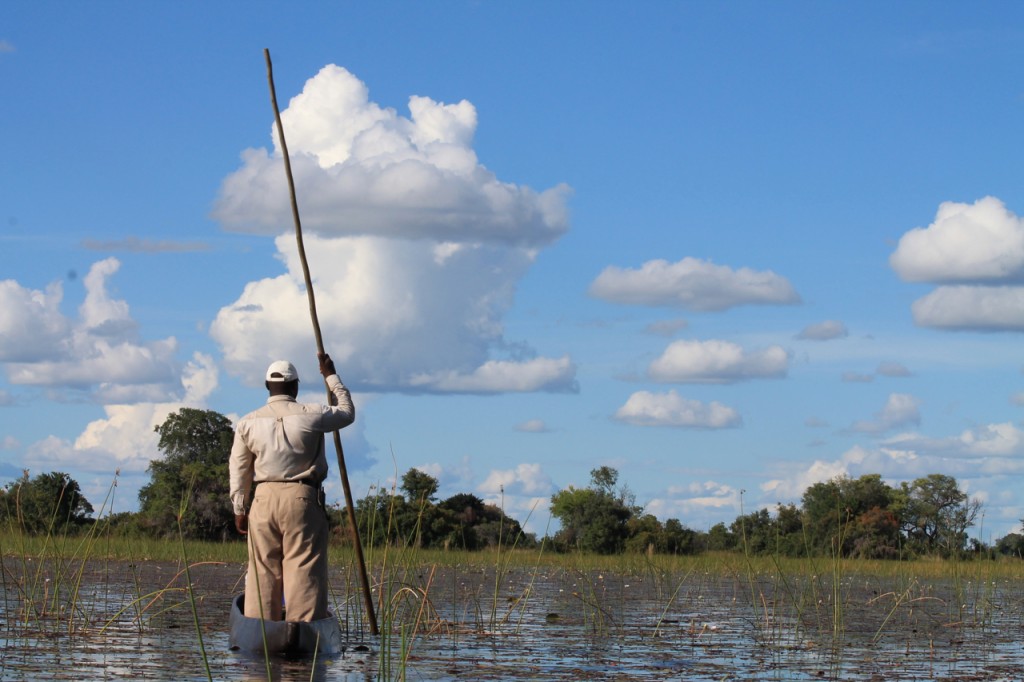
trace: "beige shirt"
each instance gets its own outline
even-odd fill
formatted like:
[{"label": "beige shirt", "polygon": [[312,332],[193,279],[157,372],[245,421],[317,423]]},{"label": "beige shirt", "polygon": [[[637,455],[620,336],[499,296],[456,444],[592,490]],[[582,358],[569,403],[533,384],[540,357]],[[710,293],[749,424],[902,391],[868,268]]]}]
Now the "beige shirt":
[{"label": "beige shirt", "polygon": [[236,426],[233,444],[229,459],[230,497],[235,514],[246,514],[249,493],[254,481],[295,481],[308,479],[321,484],[327,475],[327,463],[324,445],[324,434],[341,429],[354,421],[355,413],[350,393],[336,374],[326,378],[327,385],[336,399],[337,406],[299,403],[289,396],[282,395],[269,397],[266,405],[242,417]]}]

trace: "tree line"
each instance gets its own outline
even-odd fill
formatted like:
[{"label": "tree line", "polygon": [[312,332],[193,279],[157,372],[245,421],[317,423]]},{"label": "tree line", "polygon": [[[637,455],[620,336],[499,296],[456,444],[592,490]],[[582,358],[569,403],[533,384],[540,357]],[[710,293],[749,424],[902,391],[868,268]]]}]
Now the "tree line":
[{"label": "tree line", "polygon": [[[581,551],[605,554],[632,552],[691,554],[707,551],[740,551],[744,553],[884,559],[975,554],[1024,556],[1024,534],[1010,533],[990,547],[967,535],[983,511],[981,502],[970,498],[951,475],[933,474],[891,487],[876,473],[855,478],[842,476],[808,486],[798,504],[779,504],[774,511],[761,508],[703,530],[692,529],[676,518],[661,521],[638,505],[628,486],[618,484],[619,471],[604,465],[592,470],[588,487],[569,487],[552,494],[550,512],[560,523],[560,530],[542,541],[555,551]],[[157,426],[159,456],[148,466],[150,481],[139,490],[139,510],[108,515],[103,519],[112,533],[221,541],[237,538],[228,495],[228,457],[234,435],[230,420],[215,411],[183,408]],[[429,548],[475,550],[491,547],[534,547],[539,541],[501,508],[467,492],[437,500],[438,480],[424,471],[409,469],[393,489],[375,488],[354,504],[361,540],[368,545],[402,545]],[[84,497],[78,483],[64,472],[49,472],[30,478],[28,472],[0,490],[0,522],[30,534],[75,532],[97,523],[92,504]],[[347,516],[336,506],[328,508],[335,543],[350,543]]]}]

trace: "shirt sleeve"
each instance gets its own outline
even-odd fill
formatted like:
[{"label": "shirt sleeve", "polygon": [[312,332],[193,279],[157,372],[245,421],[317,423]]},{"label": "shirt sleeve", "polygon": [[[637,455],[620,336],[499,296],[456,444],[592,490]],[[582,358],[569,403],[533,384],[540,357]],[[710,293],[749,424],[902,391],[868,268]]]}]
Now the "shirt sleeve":
[{"label": "shirt sleeve", "polygon": [[321,425],[324,432],[331,432],[339,430],[353,423],[355,418],[355,410],[349,389],[343,383],[338,375],[334,374],[327,377],[326,382],[333,396],[334,406],[324,406],[324,411],[321,417]]},{"label": "shirt sleeve", "polygon": [[255,456],[248,447],[241,433],[243,427],[240,423],[236,430],[229,460],[229,477],[230,483],[229,494],[234,514],[245,514],[248,495],[252,487],[254,476],[254,460]]}]

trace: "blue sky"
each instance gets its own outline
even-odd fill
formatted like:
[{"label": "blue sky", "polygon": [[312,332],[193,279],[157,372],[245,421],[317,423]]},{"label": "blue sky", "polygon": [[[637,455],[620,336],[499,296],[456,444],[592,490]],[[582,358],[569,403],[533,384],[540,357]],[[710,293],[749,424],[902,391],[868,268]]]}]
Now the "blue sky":
[{"label": "blue sky", "polygon": [[[262,53],[270,49],[326,344],[357,398],[358,423],[343,433],[352,487],[358,496],[415,466],[439,477],[442,497],[467,491],[499,504],[540,534],[550,529],[546,502],[560,487],[586,485],[593,467],[611,465],[648,511],[702,530],[755,508],[797,501],[807,485],[839,475],[881,474],[893,485],[932,473],[950,474],[986,505],[981,536],[987,541],[1019,528],[1024,406],[1024,226],[1019,153],[1024,133],[1024,10],[1017,3],[608,3],[214,3],[37,3],[0,6],[0,122],[6,134],[0,200],[0,476],[66,470],[98,506],[118,473],[114,508],[131,509],[157,449],[152,428],[180,406],[208,408],[236,418],[263,402],[262,372],[278,356],[294,360],[313,401],[322,396]],[[328,494],[341,497],[334,471]]]}]

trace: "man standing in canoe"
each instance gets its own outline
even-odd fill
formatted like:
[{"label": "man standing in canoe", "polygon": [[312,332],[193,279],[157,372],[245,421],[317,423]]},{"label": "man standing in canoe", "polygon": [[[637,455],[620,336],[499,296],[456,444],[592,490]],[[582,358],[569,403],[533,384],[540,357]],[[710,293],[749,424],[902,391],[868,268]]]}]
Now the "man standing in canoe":
[{"label": "man standing in canoe", "polygon": [[[248,536],[249,561],[245,592],[245,616],[270,620],[283,620],[282,599],[287,610],[287,619],[292,622],[317,620],[327,617],[327,556],[328,526],[321,485],[328,474],[323,435],[352,424],[355,414],[350,393],[340,379],[328,354],[318,354],[320,370],[332,394],[333,406],[297,403],[299,379],[295,367],[288,361],[274,361],[266,372],[267,404],[238,420],[229,461],[230,493],[237,531]],[[245,506],[254,482],[256,486],[251,508]]]}]

